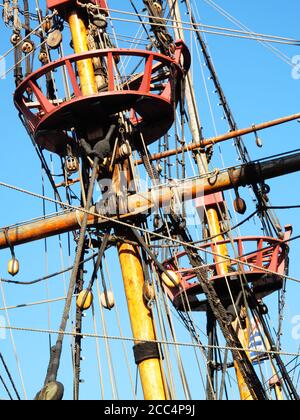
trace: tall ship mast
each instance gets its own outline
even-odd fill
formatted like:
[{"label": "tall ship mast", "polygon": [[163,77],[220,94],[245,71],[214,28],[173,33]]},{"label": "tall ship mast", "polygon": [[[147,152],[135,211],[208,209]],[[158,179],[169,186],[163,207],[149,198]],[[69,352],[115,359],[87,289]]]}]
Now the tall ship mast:
[{"label": "tall ship mast", "polygon": [[[79,399],[172,401],[181,400],[299,400],[299,350],[287,352],[283,343],[288,285],[300,281],[290,274],[290,253],[297,239],[290,224],[282,222],[276,211],[300,207],[287,205],[297,198],[284,196],[284,206],[274,206],[269,180],[282,177],[289,183],[288,176],[300,171],[300,150],[288,152],[288,140],[283,141],[284,153],[252,159],[253,149],[264,152],[261,132],[268,129],[279,130],[300,120],[300,113],[291,113],[239,127],[210,51],[207,34],[259,43],[287,61],[279,46],[300,46],[296,39],[253,32],[239,22],[239,29],[203,24],[201,16],[201,3],[237,23],[236,19],[214,1],[132,0],[121,2],[110,0],[45,0],[30,1],[4,0],[2,36],[10,46],[0,63],[12,91],[16,117],[9,141],[10,156],[18,154],[18,146],[13,143],[14,127],[23,125],[23,136],[30,139],[30,160],[26,161],[27,177],[35,176],[35,164],[40,167],[41,188],[29,189],[20,176],[10,183],[1,175],[0,184],[2,196],[9,195],[11,207],[17,195],[24,198],[24,209],[18,209],[14,223],[0,229],[0,253],[8,259],[8,274],[1,272],[0,284],[2,300],[0,330],[6,338],[0,354],[0,398],[46,400]],[[215,116],[221,109],[223,134],[217,127]],[[231,167],[225,164],[223,150],[228,151]],[[13,305],[6,299],[17,295],[18,303]],[[4,108],[9,94],[0,94]],[[207,95],[208,109],[201,105]],[[23,214],[31,215],[21,222]],[[213,89],[214,103],[209,97]]]}]

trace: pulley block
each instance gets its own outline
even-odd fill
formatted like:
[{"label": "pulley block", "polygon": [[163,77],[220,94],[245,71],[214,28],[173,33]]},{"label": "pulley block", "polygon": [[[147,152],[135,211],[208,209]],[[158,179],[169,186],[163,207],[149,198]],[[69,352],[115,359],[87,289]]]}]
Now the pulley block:
[{"label": "pulley block", "polygon": [[33,41],[27,39],[22,45],[22,51],[23,53],[29,55],[27,54],[31,54],[34,50],[34,45]]},{"label": "pulley block", "polygon": [[62,33],[60,30],[56,29],[48,34],[47,40],[47,44],[50,49],[57,49],[61,45],[63,37],[62,38]]}]

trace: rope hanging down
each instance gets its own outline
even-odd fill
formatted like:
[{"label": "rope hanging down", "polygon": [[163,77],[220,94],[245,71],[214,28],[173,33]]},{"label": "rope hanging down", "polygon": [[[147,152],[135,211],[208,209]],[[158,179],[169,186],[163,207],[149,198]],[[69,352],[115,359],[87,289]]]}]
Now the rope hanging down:
[{"label": "rope hanging down", "polygon": [[[45,382],[45,386],[52,382],[56,382],[57,377],[59,368],[62,351],[62,347],[64,338],[64,333],[66,329],[72,302],[77,277],[80,264],[81,263],[82,253],[85,241],[85,237],[88,221],[88,217],[87,212],[83,219],[78,243],[76,256],[72,273],[66,302],[62,318],[59,336],[58,336],[56,344],[54,348],[48,369],[47,376]],[[93,169],[88,193],[86,206],[86,210],[89,210],[92,202],[94,187],[98,171],[99,158],[95,156]]]}]

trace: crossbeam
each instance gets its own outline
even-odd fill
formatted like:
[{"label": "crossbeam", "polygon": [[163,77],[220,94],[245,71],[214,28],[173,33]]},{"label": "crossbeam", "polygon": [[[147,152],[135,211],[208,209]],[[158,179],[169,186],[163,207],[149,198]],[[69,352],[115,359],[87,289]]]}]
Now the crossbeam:
[{"label": "crossbeam", "polygon": [[[92,226],[104,227],[108,224],[112,225],[117,224],[119,220],[128,221],[131,217],[135,217],[140,214],[147,214],[159,208],[169,208],[175,197],[182,202],[192,200],[198,197],[249,185],[296,172],[300,170],[300,152],[262,162],[255,162],[226,170],[204,177],[193,178],[182,181],[175,182],[143,192],[119,198],[118,209],[118,215],[110,213],[107,217],[107,209],[99,203],[97,209],[92,207],[87,223]],[[0,249],[6,249],[10,246],[15,246],[80,229],[84,213],[81,209],[64,214],[6,229],[0,230]],[[120,215],[119,208],[123,209]]]},{"label": "crossbeam", "polygon": [[[249,127],[229,132],[212,138],[204,139],[199,143],[192,143],[180,148],[176,149],[169,150],[159,153],[151,155],[149,158],[151,161],[155,161],[163,159],[177,155],[180,153],[197,150],[198,149],[204,149],[209,146],[237,138],[266,129],[300,119],[300,113],[297,113],[270,121],[258,124],[254,124]],[[137,160],[135,163],[138,165],[143,164],[143,160]]]}]

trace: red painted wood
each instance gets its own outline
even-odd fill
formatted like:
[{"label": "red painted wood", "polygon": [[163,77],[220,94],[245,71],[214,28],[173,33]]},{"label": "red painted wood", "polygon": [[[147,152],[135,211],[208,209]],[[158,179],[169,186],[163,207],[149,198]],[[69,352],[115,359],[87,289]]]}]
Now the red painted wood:
[{"label": "red painted wood", "polygon": [[47,113],[48,113],[52,112],[55,108],[55,107],[48,99],[43,93],[36,83],[30,80],[28,83],[29,88],[31,89],[44,112]]},{"label": "red painted wood", "polygon": [[[119,112],[133,107],[133,114],[138,115],[136,126],[141,125],[145,137],[149,143],[165,134],[171,126],[174,119],[174,102],[178,98],[172,98],[171,87],[174,82],[171,78],[176,74],[177,82],[181,80],[188,67],[190,62],[187,48],[180,44],[177,48],[174,59],[158,53],[141,50],[119,49],[110,49],[90,51],[80,54],[74,54],[49,63],[28,76],[18,87],[15,93],[15,103],[20,112],[25,116],[33,135],[38,137],[38,131],[42,126],[43,133],[53,123],[65,131],[71,128],[64,126],[66,112],[71,118],[75,109],[74,117],[80,114],[78,101],[82,100],[82,107],[89,106],[92,97],[98,98],[97,103],[100,108],[102,102],[105,110],[107,105],[114,107],[112,112]],[[83,97],[73,66],[80,60],[98,58],[107,59],[108,91],[103,91],[91,97]],[[114,78],[115,70],[115,56],[124,56],[144,58],[146,63],[141,78],[141,86],[131,88],[129,80],[121,91],[117,90]],[[45,75],[51,72],[59,74],[58,70],[64,66],[67,70],[67,74],[74,91],[74,95],[71,99],[64,97],[60,104],[53,105],[39,87],[44,85],[40,81]],[[156,68],[153,64],[155,60],[161,68],[168,67],[171,75],[162,94],[158,94],[150,92],[151,77]],[[28,88],[32,89],[37,99],[38,104],[35,108],[31,106],[29,110],[25,110]],[[154,119],[161,122],[152,129]],[[112,95],[112,101],[109,101],[108,95]],[[181,54],[185,51],[183,61]],[[78,124],[78,118],[73,122]],[[117,100],[120,104],[119,110]]]},{"label": "red painted wood", "polygon": [[115,90],[115,86],[114,69],[114,61],[113,54],[112,52],[108,52],[107,57],[107,63],[108,81],[108,89],[109,91],[113,91]]},{"label": "red painted wood", "polygon": [[139,90],[142,94],[146,94],[150,92],[150,87],[152,75],[152,71],[154,58],[152,54],[146,59],[146,62],[144,74],[142,82]]},{"label": "red painted wood", "polygon": [[[279,276],[284,274],[286,267],[286,253],[288,242],[292,232],[292,229],[287,229],[284,240],[267,237],[244,237],[233,239],[238,251],[240,263],[232,262],[232,267],[238,271],[228,274],[228,278],[238,276],[238,272],[242,272],[250,282],[260,278],[266,275],[266,270],[269,270]],[[174,301],[184,292],[193,295],[201,292],[200,291],[198,282],[192,281],[196,278],[196,274],[190,269],[182,268],[180,263],[188,255],[184,252],[176,254],[173,258],[168,259],[164,264],[165,268],[178,272],[181,276],[181,281],[180,288],[176,289],[169,289],[165,287],[170,299]],[[224,283],[225,279],[221,276],[216,275],[211,277],[211,281],[215,283],[218,282]],[[254,251],[245,255],[246,243],[253,243]],[[213,249],[214,243],[208,243],[199,247],[204,250]],[[216,272],[216,267],[213,262],[212,264],[208,264],[206,268]],[[219,245],[224,244],[231,244],[231,239],[218,242]],[[249,267],[247,264],[255,265],[255,267]]]},{"label": "red painted wood", "polygon": [[82,92],[80,87],[77,81],[77,78],[71,62],[68,60],[66,60],[65,63],[70,80],[71,84],[73,88],[74,94],[76,97],[80,97],[82,96]]},{"label": "red painted wood", "polygon": [[[56,9],[60,12],[64,10],[66,7],[73,6],[77,6],[76,4],[76,0],[47,0],[47,7],[51,10]],[[108,8],[107,1],[105,0],[88,0],[88,3],[91,3],[99,6],[105,14],[108,14]],[[87,1],[86,0],[82,0],[82,3],[87,3]]]}]

